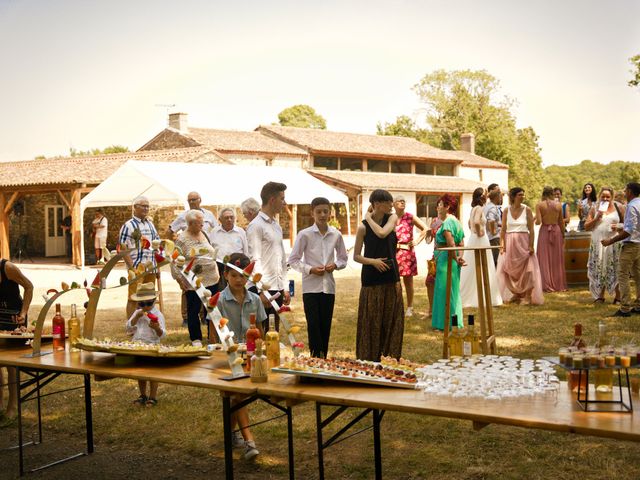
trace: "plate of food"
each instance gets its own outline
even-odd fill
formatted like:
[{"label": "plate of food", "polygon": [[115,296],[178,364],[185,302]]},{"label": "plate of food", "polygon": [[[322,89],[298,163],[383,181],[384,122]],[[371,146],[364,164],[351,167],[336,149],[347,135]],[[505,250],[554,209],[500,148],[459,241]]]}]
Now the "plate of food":
[{"label": "plate of food", "polygon": [[203,356],[208,356],[209,353],[205,347],[196,347],[189,345],[180,345],[176,346],[160,344],[150,344],[141,342],[125,341],[114,341],[108,338],[102,340],[79,338],[75,346],[80,349],[88,351],[111,353],[121,355],[153,357],[185,358]]}]

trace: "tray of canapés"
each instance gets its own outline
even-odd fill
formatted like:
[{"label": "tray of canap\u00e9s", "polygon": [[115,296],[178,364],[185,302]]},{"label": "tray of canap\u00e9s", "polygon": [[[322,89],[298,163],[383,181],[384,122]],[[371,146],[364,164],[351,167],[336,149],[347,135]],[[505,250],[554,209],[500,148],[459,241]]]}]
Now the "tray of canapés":
[{"label": "tray of canap\u00e9s", "polygon": [[579,369],[604,369],[608,368],[615,369],[637,367],[640,363],[640,349],[634,346],[601,349],[597,348],[577,349],[573,347],[564,347],[559,349],[557,357],[546,357],[544,358],[566,369],[578,370]]},{"label": "tray of canap\u00e9s", "polygon": [[285,358],[283,364],[277,368],[273,368],[272,372],[282,373],[305,377],[328,380],[334,380],[391,387],[412,389],[416,388],[417,378],[416,369],[424,367],[424,365],[411,362],[402,358],[398,360],[391,357],[382,357],[380,362],[367,361],[349,358],[330,358],[326,359],[303,356]]},{"label": "tray of canap\u00e9s", "polygon": [[89,339],[81,337],[74,344],[75,347],[85,351],[111,353],[121,355],[152,357],[171,358],[184,358],[204,356],[209,356],[210,354],[205,347],[198,347],[190,345],[178,345],[152,344],[140,342],[128,341],[118,341],[107,338],[101,340],[93,339]]},{"label": "tray of canap\u00e9s", "polygon": [[[0,339],[17,340],[30,340],[34,339],[35,335],[35,327],[33,326],[25,327],[27,326],[20,326],[13,330],[0,330]],[[40,339],[46,340],[50,340],[54,337],[50,331],[43,331]]]}]

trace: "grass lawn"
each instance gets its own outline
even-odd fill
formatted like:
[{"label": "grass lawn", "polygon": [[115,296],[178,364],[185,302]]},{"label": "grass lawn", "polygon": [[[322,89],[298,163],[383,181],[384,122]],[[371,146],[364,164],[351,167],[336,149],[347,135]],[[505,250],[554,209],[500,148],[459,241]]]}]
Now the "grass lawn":
[{"label": "grass lawn", "polygon": [[[640,447],[635,443],[493,425],[475,433],[470,422],[388,412],[382,424],[383,470],[385,479],[559,479],[640,479]],[[223,465],[221,405],[217,393],[192,388],[160,385],[158,407],[145,409],[134,408],[130,402],[138,396],[136,382],[117,379],[93,383],[94,419],[96,454],[49,470],[35,478],[86,478],[137,478],[158,475],[162,478],[223,478]],[[581,321],[588,344],[597,340],[597,322],[616,309],[611,305],[592,305],[587,289],[572,289],[569,293],[547,294],[543,307],[504,306],[494,310],[498,352],[522,358],[536,358],[554,353],[558,347],[571,342],[574,322]],[[256,426],[254,431],[261,454],[253,465],[238,459],[235,464],[237,478],[287,478],[286,423],[280,420]],[[326,478],[368,479],[373,477],[372,435],[366,432],[329,449],[325,454]],[[60,443],[67,442],[81,446],[84,429],[81,390],[46,398],[44,416],[48,436]],[[330,355],[354,355],[359,284],[358,277],[339,278]],[[314,407],[304,403],[293,410],[297,478],[317,478]],[[406,320],[403,356],[416,361],[429,362],[438,359],[441,352],[441,334],[430,329],[430,322],[418,315]],[[610,334],[621,344],[640,339],[639,316],[607,319]],[[124,323],[123,309],[101,310],[96,326],[96,336],[121,337]],[[416,279],[417,300],[413,310],[423,313],[428,309],[422,276]],[[169,294],[167,313],[170,326],[180,325],[176,294]],[[272,415],[272,409],[259,405],[250,408],[253,421]],[[187,340],[186,330],[177,328],[171,332],[169,342],[178,344]],[[296,319],[304,325],[300,298],[296,297]],[[17,464],[17,455],[4,452],[4,464]],[[57,388],[72,384],[72,380],[64,378],[54,383]],[[31,423],[35,418],[35,408],[29,407],[27,414]],[[124,469],[140,468],[125,474]],[[305,330],[299,336],[306,342]]]}]

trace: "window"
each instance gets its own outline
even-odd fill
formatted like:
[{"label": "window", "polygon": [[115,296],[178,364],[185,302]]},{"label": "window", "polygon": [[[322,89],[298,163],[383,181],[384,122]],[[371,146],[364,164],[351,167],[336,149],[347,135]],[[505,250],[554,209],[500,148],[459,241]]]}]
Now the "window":
[{"label": "window", "polygon": [[362,160],[355,158],[340,158],[340,170],[355,171],[362,171]]},{"label": "window", "polygon": [[483,170],[481,169],[479,169],[479,181],[482,182],[483,180]]},{"label": "window", "polygon": [[418,217],[423,218],[435,217],[437,214],[436,207],[437,201],[440,196],[438,195],[416,194],[416,213]]},{"label": "window", "polygon": [[369,159],[368,162],[368,171],[374,172],[378,172],[389,173],[389,162],[385,160],[377,160]]},{"label": "window", "polygon": [[440,176],[454,176],[454,165],[452,164],[439,164],[435,166],[435,175]]},{"label": "window", "polygon": [[314,157],[314,169],[333,170],[338,170],[338,158],[330,157]]},{"label": "window", "polygon": [[411,162],[407,161],[398,161],[394,162],[391,162],[390,165],[391,169],[391,173],[411,173]]},{"label": "window", "polygon": [[415,172],[416,174],[427,175],[434,175],[434,166],[431,164],[426,163],[416,162],[415,167]]}]

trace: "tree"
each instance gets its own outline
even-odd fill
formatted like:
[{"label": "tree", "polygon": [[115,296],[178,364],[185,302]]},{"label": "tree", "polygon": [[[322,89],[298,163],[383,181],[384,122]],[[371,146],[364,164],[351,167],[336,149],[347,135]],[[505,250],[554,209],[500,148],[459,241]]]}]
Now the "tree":
[{"label": "tree", "polygon": [[500,82],[485,70],[477,71],[466,70],[454,71],[438,70],[424,76],[413,88],[420,99],[426,106],[426,122],[429,128],[422,132],[398,118],[397,122],[378,129],[378,133],[395,132],[399,134],[405,132],[436,147],[447,150],[460,149],[460,138],[463,133],[474,133],[476,140],[476,154],[507,164],[510,168],[509,181],[511,186],[521,186],[533,196],[538,196],[544,183],[544,176],[537,135],[532,127],[517,129],[515,115],[511,112],[515,102],[508,97],[499,94]]},{"label": "tree", "polygon": [[397,136],[409,137],[414,138],[425,143],[430,143],[430,134],[429,130],[418,127],[414,121],[409,117],[405,115],[397,116],[395,123],[389,123],[385,122],[383,126],[379,121],[376,127],[378,135]]},{"label": "tree", "polygon": [[633,77],[627,84],[631,87],[640,87],[640,53],[630,58],[629,60],[634,69],[629,72],[632,73]]},{"label": "tree", "polygon": [[90,150],[84,151],[78,150],[72,147],[70,149],[70,157],[81,156],[94,156],[110,154],[119,153],[125,153],[130,151],[127,147],[119,145],[112,145],[103,149],[95,148]]},{"label": "tree", "polygon": [[278,118],[280,126],[287,126],[303,128],[326,129],[326,120],[314,110],[311,106],[302,104],[300,105],[295,105],[285,109],[278,114]]}]

